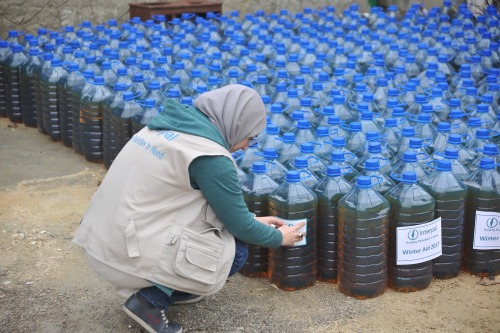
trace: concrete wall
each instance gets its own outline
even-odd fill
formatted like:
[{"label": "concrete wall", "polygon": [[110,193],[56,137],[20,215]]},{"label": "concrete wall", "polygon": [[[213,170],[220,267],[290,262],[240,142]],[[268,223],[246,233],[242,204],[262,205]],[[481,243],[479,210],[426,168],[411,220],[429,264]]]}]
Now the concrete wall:
[{"label": "concrete wall", "polygon": [[[68,25],[76,25],[83,20],[90,20],[94,23],[102,23],[112,18],[122,21],[128,19],[128,3],[135,2],[153,2],[149,0],[67,0],[0,0],[0,37],[5,38],[8,30],[13,29],[33,33],[41,26],[54,30],[60,27]],[[305,7],[315,8],[327,5],[334,5],[338,12],[342,12],[346,7],[355,2],[359,4],[361,11],[369,11],[368,1],[330,0],[223,0],[223,11],[239,10],[241,14],[253,12],[257,9],[263,9],[268,13],[277,11],[283,7],[294,13],[300,11]],[[411,0],[397,0],[401,8],[406,7]],[[439,4],[441,0],[425,0],[429,6]],[[397,1],[385,0],[389,3],[393,3]]]}]

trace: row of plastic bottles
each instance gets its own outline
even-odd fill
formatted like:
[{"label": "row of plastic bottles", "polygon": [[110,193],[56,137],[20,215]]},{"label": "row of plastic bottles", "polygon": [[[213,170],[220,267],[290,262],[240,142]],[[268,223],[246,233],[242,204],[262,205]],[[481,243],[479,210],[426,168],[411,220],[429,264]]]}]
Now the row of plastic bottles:
[{"label": "row of plastic bottles", "polygon": [[[398,181],[385,191],[385,195],[376,189],[374,185],[382,181],[376,174],[359,175],[354,182],[348,182],[338,165],[329,165],[326,174],[313,188],[307,186],[299,170],[288,171],[283,183],[279,184],[266,174],[267,166],[265,162],[254,162],[251,172],[242,179],[241,184],[248,207],[259,216],[272,215],[278,216],[288,221],[307,219],[306,240],[305,245],[268,251],[257,246],[250,246],[249,258],[241,273],[251,276],[269,276],[271,282],[286,290],[302,289],[313,285],[317,279],[324,281],[337,282],[340,290],[348,295],[360,298],[379,296],[389,286],[396,290],[405,292],[422,290],[429,286],[433,277],[445,279],[457,276],[462,268],[471,273],[495,275],[500,273],[500,250],[475,250],[472,245],[477,211],[500,212],[500,174],[493,159],[484,157],[481,161],[478,170],[462,182],[453,174],[451,161],[445,159],[438,161],[433,173],[419,181],[414,171],[405,171],[399,175],[393,175]],[[397,228],[415,226],[433,221],[441,217],[442,233],[442,253],[439,257],[416,264],[396,265]],[[366,163],[377,163],[371,159]]]}]

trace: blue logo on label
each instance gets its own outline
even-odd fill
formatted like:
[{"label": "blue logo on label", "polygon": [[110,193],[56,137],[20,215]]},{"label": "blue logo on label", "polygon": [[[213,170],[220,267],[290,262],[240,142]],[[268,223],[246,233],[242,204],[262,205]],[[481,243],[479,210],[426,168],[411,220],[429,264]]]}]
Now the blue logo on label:
[{"label": "blue logo on label", "polygon": [[410,240],[416,240],[418,238],[418,234],[419,234],[417,229],[413,229],[409,231],[407,236],[408,236],[409,241]]},{"label": "blue logo on label", "polygon": [[492,218],[487,219],[486,224],[488,228],[493,228],[497,226],[498,224],[498,220],[496,218],[492,217]]}]

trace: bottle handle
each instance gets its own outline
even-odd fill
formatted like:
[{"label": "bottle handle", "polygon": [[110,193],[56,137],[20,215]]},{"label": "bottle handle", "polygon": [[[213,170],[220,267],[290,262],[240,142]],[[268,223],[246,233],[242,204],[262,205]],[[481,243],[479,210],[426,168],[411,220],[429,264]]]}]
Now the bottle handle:
[{"label": "bottle handle", "polygon": [[477,105],[475,104],[471,104],[465,107],[465,109],[466,111],[473,112],[477,109]]},{"label": "bottle handle", "polygon": [[[469,134],[463,134],[462,137],[462,142],[460,143],[464,144],[472,140],[474,138]],[[464,138],[465,136],[465,140]]]},{"label": "bottle handle", "polygon": [[[355,159],[357,156],[353,153],[349,151],[345,151],[344,154],[345,161],[347,161]],[[347,157],[348,156],[350,157]]]},{"label": "bottle handle", "polygon": [[266,165],[270,165],[270,168],[267,168],[266,166],[266,172],[273,170],[275,167],[276,169],[277,163],[275,161],[271,160],[265,160]]},{"label": "bottle handle", "polygon": [[245,155],[244,151],[240,149],[241,150],[234,151],[236,152],[231,153],[231,155],[235,161],[240,161],[243,157]]},{"label": "bottle handle", "polygon": [[[422,161],[427,160],[429,156],[426,154],[422,152],[419,152],[415,155],[417,156],[417,160]],[[421,156],[420,158],[418,157]]]},{"label": "bottle handle", "polygon": [[425,147],[432,145],[434,141],[434,138],[430,137],[428,138],[423,138],[422,141],[422,146]]}]

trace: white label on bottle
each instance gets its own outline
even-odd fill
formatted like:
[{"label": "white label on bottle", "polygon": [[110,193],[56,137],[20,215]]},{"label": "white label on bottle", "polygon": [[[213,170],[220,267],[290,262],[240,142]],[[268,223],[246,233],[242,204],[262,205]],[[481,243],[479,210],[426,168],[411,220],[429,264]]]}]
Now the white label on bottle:
[{"label": "white label on bottle", "polygon": [[305,222],[305,225],[298,230],[298,232],[303,234],[302,240],[299,241],[295,243],[294,242],[294,246],[302,246],[307,245],[306,238],[307,222],[307,218],[295,220],[288,220],[281,218],[279,219],[283,220],[286,225],[290,226],[294,226],[299,223],[301,222]]},{"label": "white label on bottle", "polygon": [[410,265],[425,262],[440,256],[442,253],[442,240],[441,219],[440,217],[435,220],[428,223],[405,227],[399,227],[396,231],[396,265]]},{"label": "white label on bottle", "polygon": [[492,212],[476,211],[475,226],[474,234],[473,249],[482,250],[500,249],[500,213],[496,212]]}]

